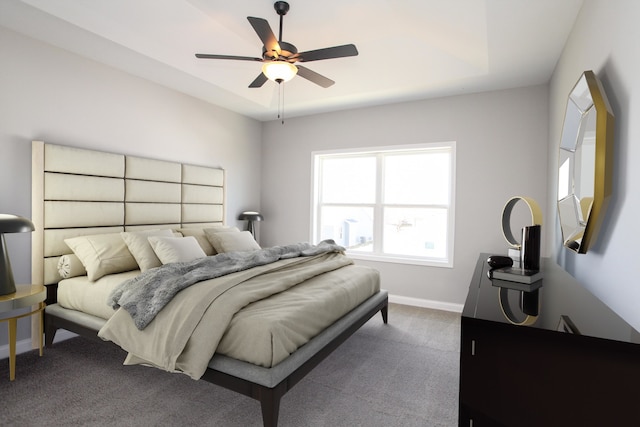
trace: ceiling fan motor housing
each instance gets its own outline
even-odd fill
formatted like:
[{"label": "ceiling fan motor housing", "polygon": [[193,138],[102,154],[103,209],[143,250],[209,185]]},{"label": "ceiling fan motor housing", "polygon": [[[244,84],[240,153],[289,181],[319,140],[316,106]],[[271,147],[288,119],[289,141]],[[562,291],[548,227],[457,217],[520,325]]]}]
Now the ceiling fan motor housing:
[{"label": "ceiling fan motor housing", "polygon": [[274,3],[274,9],[276,10],[277,14],[281,16],[286,15],[286,14],[289,10],[290,7],[288,3],[283,1],[278,1]]},{"label": "ceiling fan motor housing", "polygon": [[280,52],[273,50],[268,50],[263,45],[263,59],[271,61],[278,60],[284,60],[292,63],[296,61],[298,51],[296,47],[292,44],[283,41],[279,42]]}]

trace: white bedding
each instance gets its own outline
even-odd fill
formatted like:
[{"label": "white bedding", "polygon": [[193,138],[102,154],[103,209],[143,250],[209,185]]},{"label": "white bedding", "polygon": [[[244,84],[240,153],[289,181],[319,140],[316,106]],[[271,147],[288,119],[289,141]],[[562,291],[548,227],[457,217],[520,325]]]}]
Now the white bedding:
[{"label": "white bedding", "polygon": [[58,283],[57,297],[57,301],[62,307],[79,311],[99,317],[106,320],[110,318],[116,311],[108,304],[108,296],[114,288],[124,281],[140,274],[140,269],[127,272],[107,275],[102,277],[94,282],[90,281],[87,276],[80,276],[62,280]]},{"label": "white bedding", "polygon": [[[378,271],[366,267],[351,265],[307,280],[302,284],[268,298],[247,305],[236,314],[220,339],[216,352],[236,359],[263,366],[272,366],[283,360],[314,336],[372,295],[380,290]],[[87,313],[108,320],[117,312],[108,305],[108,296],[114,288],[124,281],[139,274],[139,270],[106,276],[92,283],[85,276],[62,280],[59,285],[58,302],[63,307]],[[189,369],[184,369],[178,359],[177,370],[188,373]],[[196,379],[202,373],[190,374]],[[151,363],[164,369],[168,367]],[[133,342],[141,342],[137,336]],[[206,368],[207,358],[202,362]],[[149,326],[155,326],[153,321]]]},{"label": "white bedding", "polygon": [[[367,267],[352,265],[314,277],[286,291],[256,302],[245,307],[234,316],[215,352],[240,360],[266,367],[274,366],[283,360],[316,335],[380,290],[379,275],[377,271]],[[258,356],[268,351],[257,349],[270,349],[271,360],[267,361]]]}]

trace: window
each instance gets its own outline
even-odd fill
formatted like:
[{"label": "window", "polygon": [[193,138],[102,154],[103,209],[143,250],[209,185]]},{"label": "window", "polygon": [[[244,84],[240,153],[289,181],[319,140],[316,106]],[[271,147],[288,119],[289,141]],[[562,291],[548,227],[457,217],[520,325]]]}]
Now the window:
[{"label": "window", "polygon": [[325,239],[332,239],[348,249],[349,256],[357,258],[452,267],[453,256],[454,212],[455,142],[371,149],[364,151],[313,152],[314,187],[312,213],[312,241],[316,243]]}]

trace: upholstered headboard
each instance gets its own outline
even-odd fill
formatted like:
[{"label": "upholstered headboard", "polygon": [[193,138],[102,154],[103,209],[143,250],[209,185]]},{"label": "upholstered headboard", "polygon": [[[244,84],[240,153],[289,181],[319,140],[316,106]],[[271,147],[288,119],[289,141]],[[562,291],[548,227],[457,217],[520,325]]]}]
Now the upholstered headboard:
[{"label": "upholstered headboard", "polygon": [[75,256],[64,242],[65,238],[87,235],[156,228],[184,228],[224,224],[225,220],[225,175],[222,169],[205,167],[83,149],[34,141],[32,145],[32,220],[36,228],[32,235],[32,280],[34,284],[55,284],[61,279],[57,269],[58,260],[63,255]]}]

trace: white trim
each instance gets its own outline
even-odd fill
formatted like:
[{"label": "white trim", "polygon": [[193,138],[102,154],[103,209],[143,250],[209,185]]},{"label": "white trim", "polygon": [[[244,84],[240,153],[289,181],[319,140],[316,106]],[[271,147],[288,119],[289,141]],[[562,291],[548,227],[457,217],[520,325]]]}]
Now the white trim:
[{"label": "white trim", "polygon": [[[31,338],[27,338],[16,342],[16,355],[23,353],[28,352],[33,350]],[[56,343],[72,338],[76,337],[78,335],[63,329],[57,331],[54,339],[54,343]],[[0,346],[0,360],[9,358],[9,344],[4,345]],[[44,353],[46,356],[46,349],[44,349]]]},{"label": "white trim", "polygon": [[398,256],[378,254],[373,254],[365,252],[359,252],[350,250],[346,250],[346,255],[350,258],[356,260],[360,260],[376,262],[417,265],[441,268],[453,268],[453,262],[439,262],[427,259],[413,258],[406,256],[396,255]]},{"label": "white trim", "polygon": [[380,146],[373,146],[357,148],[330,149],[326,150],[319,150],[311,152],[314,159],[316,155],[347,154],[347,155],[354,154],[352,155],[366,154],[374,152],[385,152],[421,150],[427,148],[431,148],[449,145],[455,148],[456,140],[450,140],[452,141],[428,142],[423,142],[411,144]]},{"label": "white trim", "polygon": [[404,305],[426,308],[458,313],[462,313],[464,305],[460,304],[431,300],[422,299],[395,295],[389,294],[389,302]]}]

